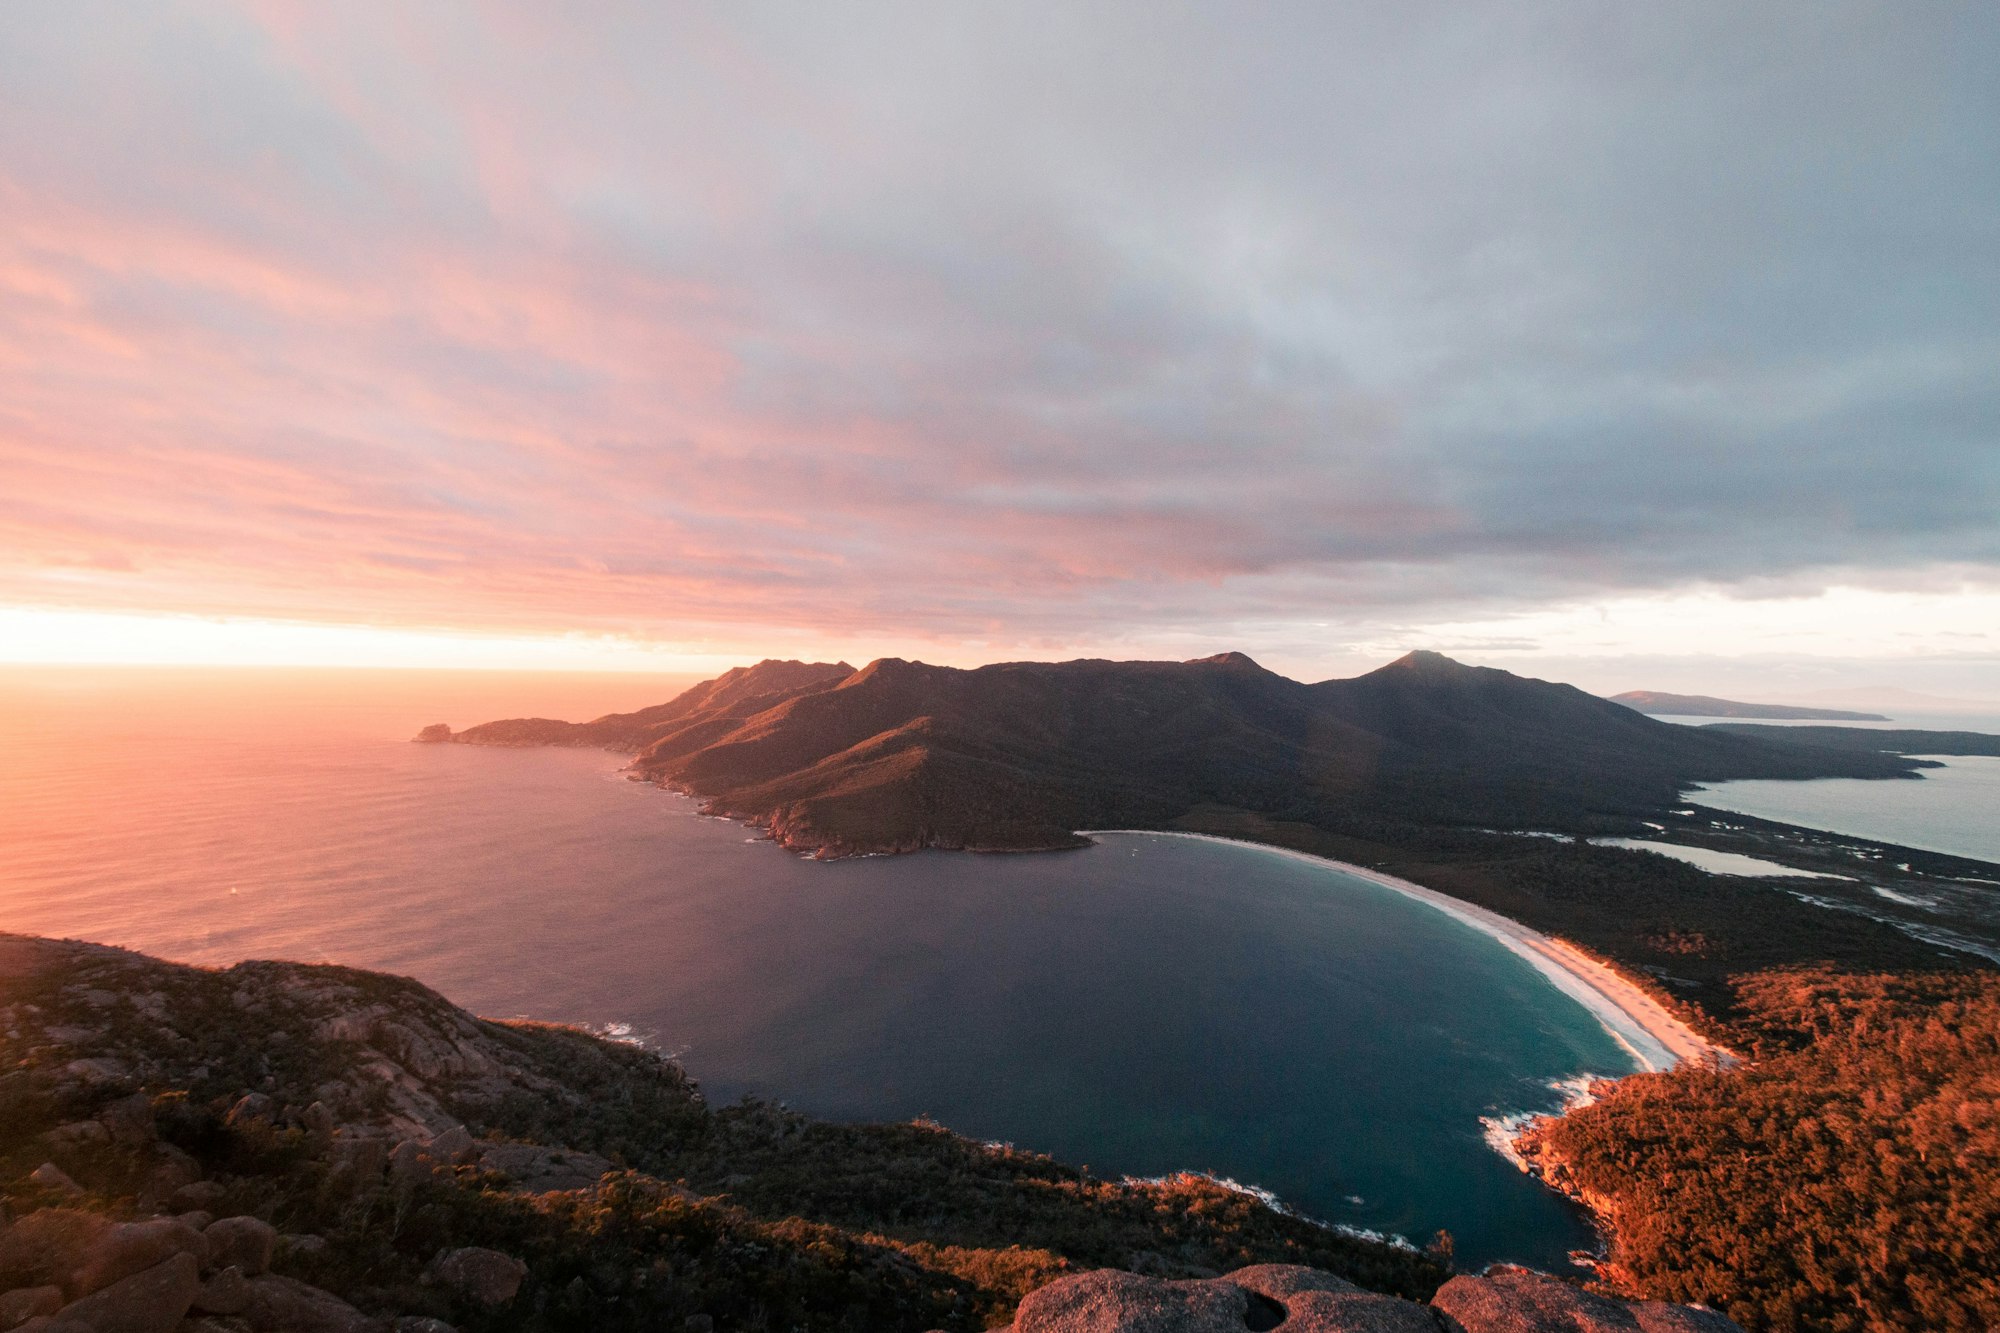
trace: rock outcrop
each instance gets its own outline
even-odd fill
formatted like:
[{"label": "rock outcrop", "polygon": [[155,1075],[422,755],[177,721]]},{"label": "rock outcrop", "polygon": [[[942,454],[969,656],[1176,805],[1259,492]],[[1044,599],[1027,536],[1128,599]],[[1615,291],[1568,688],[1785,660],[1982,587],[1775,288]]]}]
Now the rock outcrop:
[{"label": "rock outcrop", "polygon": [[268,1276],[247,1277],[239,1266],[246,1236],[267,1263],[273,1229],[254,1217],[227,1217],[211,1222],[203,1214],[118,1224],[92,1212],[54,1206],[29,1213],[0,1229],[0,1289],[0,1330],[37,1329],[37,1319],[46,1319],[48,1329],[95,1333],[200,1333],[204,1316],[243,1316],[253,1333],[282,1330],[288,1333],[381,1333],[384,1327],[330,1293],[290,1279]]},{"label": "rock outcrop", "polygon": [[1331,1274],[1295,1265],[1265,1265],[1242,1268],[1217,1279],[1173,1281],[1107,1269],[1058,1280],[1030,1294],[1021,1304],[1009,1333],[1241,1333],[1245,1330],[1272,1330],[1278,1333],[1742,1333],[1728,1318],[1701,1308],[1612,1300],[1528,1270],[1500,1269],[1481,1277],[1459,1276],[1446,1283],[1428,1305],[1366,1291]]},{"label": "rock outcrop", "polygon": [[220,1267],[237,1269],[245,1277],[258,1277],[269,1270],[276,1253],[279,1236],[275,1228],[255,1217],[244,1216],[224,1218],[211,1224],[207,1230],[208,1247],[215,1264]]},{"label": "rock outcrop", "polygon": [[1522,1269],[1503,1269],[1481,1277],[1454,1277],[1432,1299],[1432,1307],[1445,1313],[1469,1333],[1544,1333],[1545,1329],[1579,1333],[1741,1333],[1734,1321],[1711,1310],[1653,1302],[1624,1302],[1589,1293],[1540,1273]]},{"label": "rock outcrop", "polygon": [[169,1333],[177,1327],[192,1305],[201,1288],[199,1262],[190,1254],[184,1252],[104,1287],[63,1307],[53,1318],[58,1323],[74,1323],[98,1333]]},{"label": "rock outcrop", "polygon": [[439,1253],[427,1273],[430,1280],[449,1289],[482,1308],[495,1308],[513,1300],[527,1275],[527,1266],[511,1255],[482,1247],[463,1247]]},{"label": "rock outcrop", "polygon": [[269,1273],[248,1281],[249,1294],[243,1315],[253,1330],[289,1333],[388,1333],[388,1321],[371,1318],[334,1294],[301,1281]]}]

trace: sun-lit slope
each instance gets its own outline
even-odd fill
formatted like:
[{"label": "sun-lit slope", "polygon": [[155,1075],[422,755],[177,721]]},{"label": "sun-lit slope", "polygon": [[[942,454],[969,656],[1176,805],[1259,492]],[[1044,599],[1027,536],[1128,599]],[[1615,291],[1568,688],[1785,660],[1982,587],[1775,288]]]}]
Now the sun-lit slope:
[{"label": "sun-lit slope", "polygon": [[[1314,715],[1306,688],[1243,662],[1006,664],[967,671],[889,659],[871,664],[832,690],[800,695],[714,739],[706,722],[667,736],[639,757],[642,770],[713,799],[720,810],[770,820],[793,845],[845,850],[922,846],[1047,847],[1073,844],[1070,830],[1113,820],[1167,820],[1204,801],[1269,808],[1344,753],[1367,753],[1371,738]],[[688,747],[697,727],[705,744]]]},{"label": "sun-lit slope", "polygon": [[767,660],[750,667],[734,668],[715,679],[697,684],[667,703],[624,714],[609,714],[583,724],[542,718],[510,719],[483,724],[444,738],[472,744],[511,746],[557,745],[637,750],[690,718],[721,719],[753,715],[797,692],[829,686],[854,673],[849,664]]},{"label": "sun-lit slope", "polygon": [[637,753],[638,771],[706,799],[714,810],[764,824],[789,846],[831,854],[927,847],[1046,848],[1073,845],[1075,828],[1169,824],[1196,808],[1227,808],[1327,825],[1360,818],[1456,823],[1511,822],[1582,828],[1673,802],[1682,783],[1739,777],[1894,776],[1910,771],[1909,761],[1887,756],[1836,753],[1670,726],[1571,688],[1418,653],[1357,679],[1301,685],[1234,653],[1188,662],[1009,663],[968,670],[883,658],[856,672],[840,664],[762,663],[695,688],[661,708],[575,725],[528,720],[479,726],[450,739],[485,744],[603,744]]}]

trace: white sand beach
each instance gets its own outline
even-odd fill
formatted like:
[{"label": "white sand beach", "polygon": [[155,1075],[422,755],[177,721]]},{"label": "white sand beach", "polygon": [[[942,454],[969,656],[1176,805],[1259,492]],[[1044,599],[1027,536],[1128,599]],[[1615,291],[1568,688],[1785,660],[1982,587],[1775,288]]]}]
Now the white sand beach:
[{"label": "white sand beach", "polygon": [[1704,1039],[1639,986],[1587,952],[1496,913],[1429,888],[1366,867],[1252,841],[1204,834],[1136,829],[1080,831],[1081,835],[1120,834],[1183,838],[1246,847],[1341,871],[1418,900],[1489,936],[1531,964],[1561,990],[1586,1007],[1613,1037],[1628,1049],[1643,1070],[1661,1071],[1688,1060],[1736,1061],[1733,1053]]}]

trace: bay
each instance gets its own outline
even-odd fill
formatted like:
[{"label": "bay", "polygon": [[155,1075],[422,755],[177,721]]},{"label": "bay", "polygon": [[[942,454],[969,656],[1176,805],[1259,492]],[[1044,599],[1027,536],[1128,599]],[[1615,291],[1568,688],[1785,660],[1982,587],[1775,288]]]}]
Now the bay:
[{"label": "bay", "polygon": [[1580,1215],[1486,1146],[1483,1119],[1556,1105],[1563,1079],[1630,1070],[1630,1059],[1594,1019],[1516,956],[1443,914],[1361,879],[1255,848],[1116,834],[1081,852],[1000,857],[934,853],[823,864],[800,860],[671,794],[625,780],[616,755],[408,744],[419,725],[527,713],[579,717],[667,698],[674,687],[654,679],[475,678],[468,673],[99,672],[0,672],[0,929],[91,938],[205,964],[260,957],[330,960],[413,975],[483,1014],[573,1022],[634,1035],[679,1055],[714,1100],[761,1095],[825,1117],[937,1120],[963,1133],[1047,1152],[1118,1175],[1201,1170],[1262,1189],[1314,1217],[1420,1239],[1448,1227],[1466,1264],[1505,1259],[1555,1268],[1590,1236]]}]

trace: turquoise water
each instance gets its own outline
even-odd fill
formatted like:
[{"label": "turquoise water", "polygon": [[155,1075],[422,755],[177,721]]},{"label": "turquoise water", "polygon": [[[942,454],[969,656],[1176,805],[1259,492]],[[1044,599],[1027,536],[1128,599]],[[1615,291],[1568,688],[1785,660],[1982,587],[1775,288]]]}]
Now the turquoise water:
[{"label": "turquoise water", "polygon": [[930,1115],[955,1129],[1128,1175],[1200,1169],[1272,1191],[1312,1216],[1421,1239],[1449,1227],[1467,1264],[1502,1258],[1553,1267],[1590,1236],[1576,1213],[1485,1145],[1481,1117],[1556,1104],[1552,1082],[1583,1071],[1624,1072],[1630,1060],[1593,1019],[1518,958],[1449,917],[1363,880],[1252,848],[1116,834],[1081,852],[1002,857],[932,854],[820,864],[799,860],[663,792],[623,780],[616,757],[593,751],[511,751],[407,744],[418,725],[527,711],[581,716],[664,697],[659,682],[239,675],[219,683],[192,675],[0,673],[0,929],[90,937],[196,962],[271,956],[326,959],[414,974],[481,1013],[621,1026],[678,1054],[715,1099],[758,1093],[820,1115],[881,1120]]}]

